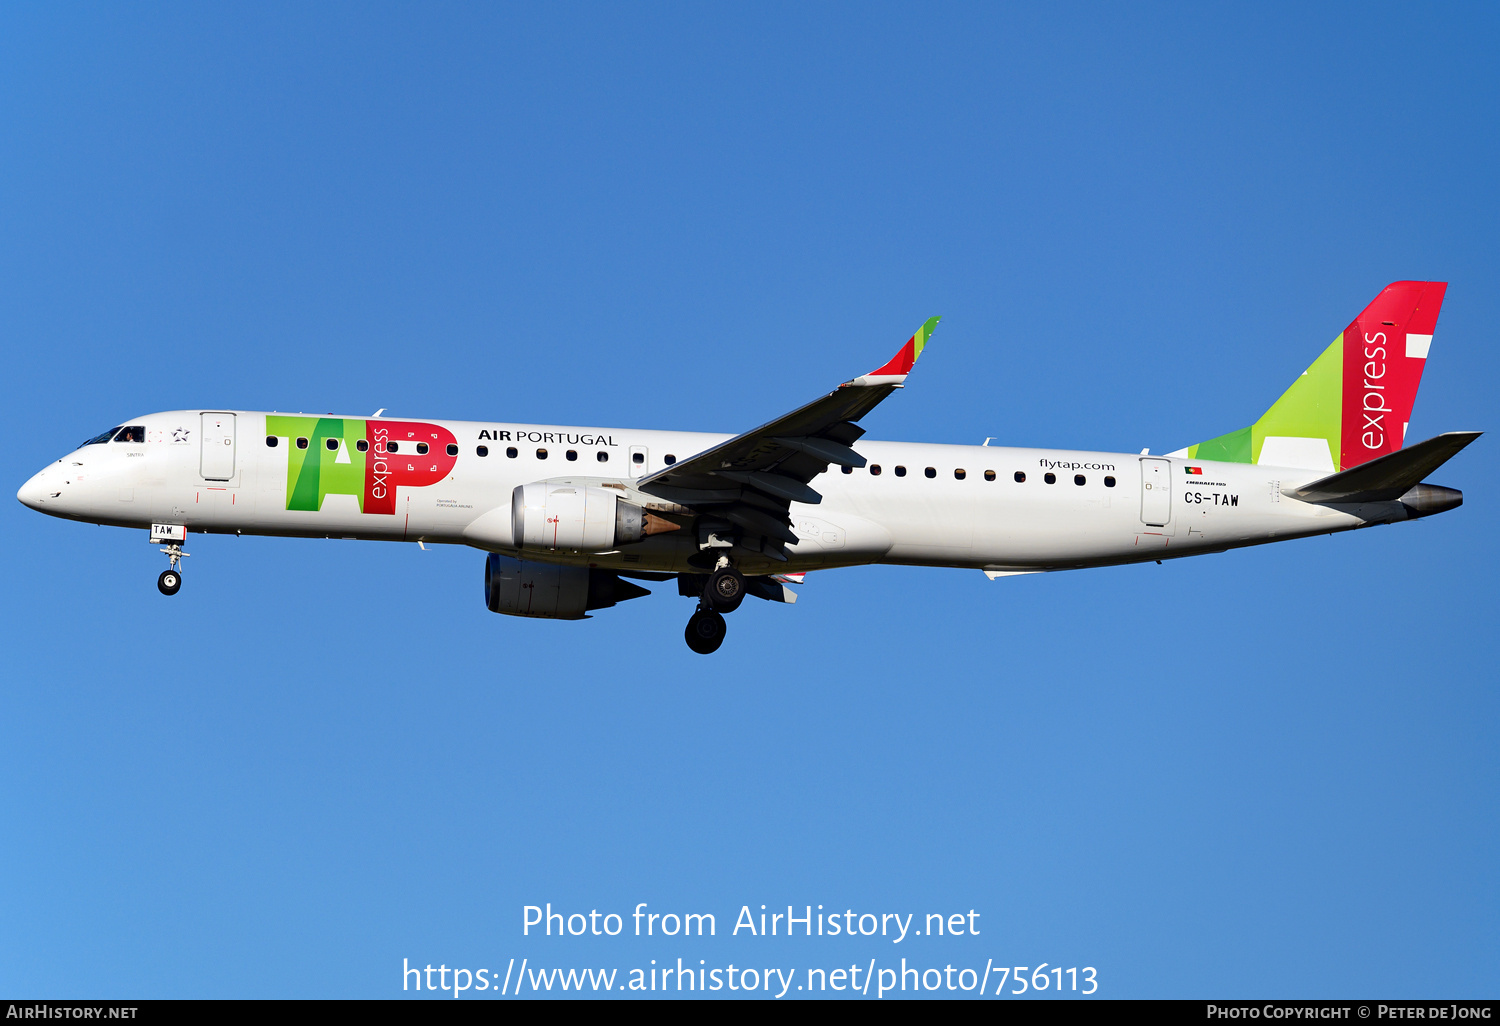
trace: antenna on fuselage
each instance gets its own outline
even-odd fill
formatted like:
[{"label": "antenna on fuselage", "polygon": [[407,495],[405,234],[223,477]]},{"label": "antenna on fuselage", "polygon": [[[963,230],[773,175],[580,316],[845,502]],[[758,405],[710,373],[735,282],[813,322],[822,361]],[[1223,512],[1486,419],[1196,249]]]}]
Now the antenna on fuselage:
[{"label": "antenna on fuselage", "polygon": [[376,411],[371,416],[377,418],[381,416],[384,412],[386,408],[382,407]]}]

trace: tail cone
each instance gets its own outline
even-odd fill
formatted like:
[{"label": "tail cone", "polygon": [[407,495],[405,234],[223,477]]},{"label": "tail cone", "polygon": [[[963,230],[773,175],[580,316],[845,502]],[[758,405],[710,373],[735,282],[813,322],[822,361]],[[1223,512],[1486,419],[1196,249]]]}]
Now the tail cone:
[{"label": "tail cone", "polygon": [[1400,496],[1399,500],[1410,512],[1413,518],[1428,516],[1455,508],[1463,503],[1462,491],[1446,487],[1422,483],[1414,486]]}]

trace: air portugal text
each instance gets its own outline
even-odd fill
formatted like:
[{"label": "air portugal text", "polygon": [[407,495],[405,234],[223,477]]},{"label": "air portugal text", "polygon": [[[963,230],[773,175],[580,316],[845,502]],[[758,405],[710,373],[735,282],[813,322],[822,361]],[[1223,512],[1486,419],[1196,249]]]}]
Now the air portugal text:
[{"label": "air portugal text", "polygon": [[611,435],[603,433],[577,433],[542,431],[518,428],[510,429],[480,429],[477,438],[481,441],[526,441],[534,443],[616,447],[618,444]]}]

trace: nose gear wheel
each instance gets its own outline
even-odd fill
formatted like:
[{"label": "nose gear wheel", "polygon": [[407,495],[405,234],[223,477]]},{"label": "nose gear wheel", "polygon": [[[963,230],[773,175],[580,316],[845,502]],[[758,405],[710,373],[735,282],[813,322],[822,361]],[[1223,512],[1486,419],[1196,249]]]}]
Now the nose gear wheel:
[{"label": "nose gear wheel", "polygon": [[181,560],[191,555],[183,551],[180,545],[175,542],[159,550],[168,556],[171,568],[159,574],[157,585],[159,591],[166,596],[173,596],[180,590],[182,579],[180,570]]}]

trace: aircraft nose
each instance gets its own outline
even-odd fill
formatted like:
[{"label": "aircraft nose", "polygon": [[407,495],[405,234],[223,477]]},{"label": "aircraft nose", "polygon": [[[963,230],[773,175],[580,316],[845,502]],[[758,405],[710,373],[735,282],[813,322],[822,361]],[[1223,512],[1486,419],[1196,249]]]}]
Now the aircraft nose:
[{"label": "aircraft nose", "polygon": [[51,496],[47,479],[50,467],[39,472],[29,479],[17,492],[17,499],[23,504],[30,508],[39,510],[43,508]]}]

